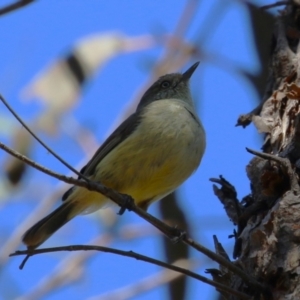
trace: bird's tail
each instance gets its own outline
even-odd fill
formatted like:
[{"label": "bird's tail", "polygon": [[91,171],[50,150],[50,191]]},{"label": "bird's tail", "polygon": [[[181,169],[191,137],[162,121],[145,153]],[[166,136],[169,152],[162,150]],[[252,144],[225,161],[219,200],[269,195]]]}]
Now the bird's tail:
[{"label": "bird's tail", "polygon": [[38,222],[29,229],[26,232],[23,237],[23,242],[27,245],[28,249],[34,249],[44,242],[61,227],[77,215],[81,213],[82,211],[81,205],[76,201],[68,201],[64,203],[50,214]]}]

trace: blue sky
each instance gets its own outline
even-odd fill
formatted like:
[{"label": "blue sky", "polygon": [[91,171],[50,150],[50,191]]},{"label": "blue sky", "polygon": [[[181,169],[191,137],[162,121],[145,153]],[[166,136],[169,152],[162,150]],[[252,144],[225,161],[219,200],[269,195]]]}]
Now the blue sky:
[{"label": "blue sky", "polygon": [[[139,0],[125,1],[42,0],[0,18],[0,58],[0,92],[28,123],[41,112],[44,106],[38,101],[27,102],[21,99],[21,92],[37,73],[70,49],[75,41],[92,33],[118,31],[131,37],[149,34],[157,35],[173,32],[187,1],[163,1]],[[179,190],[181,204],[192,225],[191,235],[199,242],[213,250],[212,234],[216,234],[231,255],[233,242],[227,238],[234,228],[226,217],[222,206],[214,195],[209,178],[222,175],[235,185],[240,199],[250,191],[249,182],[244,168],[252,157],[245,151],[245,147],[259,149],[262,142],[252,124],[246,129],[234,127],[238,116],[251,110],[258,102],[257,96],[251,85],[237,74],[200,58],[201,63],[192,79],[192,92],[207,134],[207,148],[200,168]],[[147,80],[151,67],[162,52],[161,46],[150,49],[117,56],[106,64],[87,85],[78,104],[69,114],[94,134],[97,142],[101,143],[124,108]],[[254,74],[260,69],[249,28],[249,16],[243,4],[236,0],[204,0],[198,2],[197,12],[185,37],[192,43],[199,40],[205,52],[226,58],[233,66],[242,68]],[[109,254],[96,253],[89,261],[79,280],[72,284],[57,289],[42,299],[84,299],[132,284],[159,271],[159,267],[134,260]],[[34,209],[38,203],[58,187],[58,181],[30,168],[22,185],[8,193],[5,189],[5,179],[2,173],[1,201],[0,212],[1,244],[5,245],[17,227]],[[5,261],[0,273],[0,288],[4,299],[12,299],[32,291],[43,278],[49,275],[69,253],[36,256],[30,260],[22,272],[18,268],[21,258],[11,258]],[[87,243],[98,235],[107,232],[97,216],[77,217],[47,242],[45,247]],[[63,131],[55,136],[39,134],[47,144],[73,166],[80,167],[87,155],[67,133]],[[126,241],[114,240],[110,246],[126,250],[131,250],[163,260],[161,239],[155,233],[148,236]],[[35,145],[31,156],[38,162],[66,175],[70,172],[40,146]],[[214,289],[196,280],[190,279],[187,299],[214,299]],[[145,226],[145,221],[131,213],[124,213],[113,230],[134,224],[138,228]],[[133,298],[138,300],[165,299],[167,289],[160,287]],[[205,269],[217,266],[193,250],[192,256],[201,266],[195,270],[203,275]],[[16,128],[16,124],[2,104],[0,118],[4,128]],[[12,131],[1,129],[1,139],[9,143]],[[148,211],[157,216],[157,208],[155,204]],[[6,154],[0,153],[2,164],[7,160]],[[270,1],[254,1],[261,5]],[[70,118],[66,116],[65,127]],[[14,250],[24,247],[19,244]],[[183,70],[194,62],[190,61]],[[4,5],[8,1],[0,1]]]}]

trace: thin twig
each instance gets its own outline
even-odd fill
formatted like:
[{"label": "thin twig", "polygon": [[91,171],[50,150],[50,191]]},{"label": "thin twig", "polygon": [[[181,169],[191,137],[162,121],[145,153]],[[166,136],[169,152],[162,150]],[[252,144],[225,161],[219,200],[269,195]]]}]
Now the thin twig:
[{"label": "thin twig", "polygon": [[299,186],[297,178],[294,171],[293,170],[290,160],[287,158],[279,157],[275,155],[270,154],[256,151],[248,148],[246,146],[246,150],[250,153],[264,159],[276,161],[278,163],[283,167],[286,169],[287,174],[289,177],[291,189],[296,192],[299,192],[300,190],[300,186]]},{"label": "thin twig", "polygon": [[[120,206],[133,211],[153,225],[171,239],[178,237],[185,243],[203,253],[213,260],[223,265],[233,272],[238,275],[246,282],[252,286],[259,289],[263,290],[266,288],[258,282],[252,277],[247,274],[230,262],[226,261],[225,259],[201,245],[197,243],[179,230],[168,225],[149,214],[145,211],[134,205],[134,201],[129,201],[130,196],[122,195],[111,189],[106,187],[102,184],[90,181],[88,178],[85,178],[86,182],[62,175],[54,172],[40,165],[23,155],[0,143],[0,148],[1,148],[15,157],[37,169],[45,173],[62,181],[79,186],[84,187],[90,190],[99,192],[112,200]],[[1,100],[18,120],[33,136],[37,138],[34,134],[19,117],[11,108],[2,96],[0,95]],[[61,161],[60,157],[41,141],[38,139],[45,147],[48,150]]]},{"label": "thin twig", "polygon": [[[80,280],[83,275],[81,271],[89,259],[100,253],[93,251],[79,251],[77,252],[72,252],[61,260],[53,272],[47,272],[46,277],[40,279],[40,280],[34,287],[26,293],[23,293],[21,298],[18,300],[23,300],[42,299],[52,292],[56,289],[69,285],[73,282]],[[160,232],[154,229],[154,227],[147,223],[144,225],[137,227],[133,224],[122,226],[118,232],[105,233],[102,235],[95,238],[88,242],[88,244],[105,246],[107,247],[116,240],[127,241],[138,239],[142,236],[149,236],[153,234],[159,234]],[[188,264],[195,270],[198,264],[193,261]],[[184,264],[179,266],[191,269]],[[184,275],[175,273],[177,277]],[[164,270],[168,272],[173,272],[169,270]],[[137,281],[135,284],[139,284]]]},{"label": "thin twig", "polygon": [[16,251],[15,253],[10,254],[10,256],[29,255],[31,256],[44,253],[63,251],[89,251],[93,250],[98,251],[110,253],[132,258],[160,266],[183,274],[203,282],[236,296],[240,299],[251,299],[249,296],[232,289],[225,285],[216,282],[205,277],[180,267],[166,263],[162,261],[146,256],[140,254],[132,251],[125,251],[113,248],[105,247],[101,246],[87,245],[75,245],[71,246],[57,247],[31,250]]},{"label": "thin twig", "polygon": [[[250,112],[246,114],[240,115],[238,118],[237,122],[235,126],[242,126],[244,128],[248,126],[252,121],[253,116],[259,115],[262,109],[265,102],[264,100],[263,102],[262,102]],[[267,100],[266,98],[265,100]]]},{"label": "thin twig", "polygon": [[292,5],[291,1],[277,1],[277,2],[267,5],[266,5],[259,7],[263,10],[266,10],[274,7],[286,5]]},{"label": "thin twig", "polygon": [[7,146],[0,142],[0,148],[8,153],[40,171],[57,179],[64,182],[86,188],[90,190],[97,191],[108,197],[121,206],[125,205],[126,198],[122,195],[111,189],[106,187],[99,183],[93,182],[87,179],[88,183],[81,180],[78,180],[74,178],[59,174],[33,161],[24,155],[15,151]]},{"label": "thin twig", "polygon": [[250,276],[232,263],[225,260],[222,256],[218,255],[210,250],[199,244],[176,228],[171,227],[148,213],[135,205],[134,202],[128,202],[129,196],[120,194],[113,190],[102,185],[102,184],[91,181],[87,182],[62,175],[54,172],[36,163],[25,156],[13,150],[0,142],[0,148],[35,168],[53,177],[65,182],[83,187],[93,191],[97,191],[106,196],[119,205],[133,211],[141,217],[153,225],[167,236],[173,239],[177,237],[180,240],[206,255],[213,260],[226,267],[234,273],[238,275],[247,283],[253,287],[261,290],[265,290],[265,287]]},{"label": "thin twig", "polygon": [[260,152],[254,150],[246,147],[246,151],[256,156],[260,157],[264,159],[271,160],[275,161],[284,166],[286,166],[286,162],[285,159],[271,154]]},{"label": "thin twig", "polygon": [[242,278],[244,282],[248,284],[252,287],[262,291],[268,291],[267,287],[260,283],[253,277],[244,272],[241,268],[237,267],[236,265],[217,254],[205,247],[186,236],[182,238],[183,242],[189,245],[200,252],[204,254],[221,265],[227,268],[235,274]]},{"label": "thin twig", "polygon": [[2,95],[0,95],[0,99],[7,108],[20,123],[43,147],[63,164],[81,178],[87,181],[89,181],[89,179],[87,178],[78,171],[75,169],[64,160],[58,155],[49,147],[39,138],[37,136],[26,124],[12,108],[5,99]]},{"label": "thin twig", "polygon": [[84,187],[90,190],[97,191],[106,196],[112,200],[116,203],[123,209],[133,210],[140,216],[147,219],[146,220],[161,231],[171,239],[175,236],[179,236],[181,233],[173,227],[171,231],[169,226],[155,218],[151,215],[147,213],[143,210],[135,206],[133,200],[130,196],[126,195],[122,195],[113,190],[106,187],[98,183],[93,182],[75,169],[67,163],[49,147],[35,135],[25,123],[11,107],[1,94],[0,99],[3,103],[14,116],[24,127],[38,142],[61,162],[81,178],[85,180],[86,184],[82,181],[77,180],[73,178],[58,174],[36,163],[25,156],[13,150],[1,143],[0,144],[0,148],[26,163],[38,169],[43,172],[60,180],[68,183]]},{"label": "thin twig", "polygon": [[20,0],[12,4],[10,4],[2,8],[0,8],[0,16],[1,16],[23,7],[35,1],[36,0]]},{"label": "thin twig", "polygon": [[110,199],[121,207],[133,211],[141,217],[146,220],[170,238],[173,239],[179,236],[181,236],[182,232],[175,228],[169,226],[163,222],[149,214],[145,211],[135,205],[133,200],[130,196],[119,193],[97,182],[94,182],[90,180],[87,182],[63,175],[57,173],[33,161],[24,155],[17,152],[0,142],[0,148],[15,157],[46,174],[65,182],[71,184],[86,188],[87,189],[92,191],[96,191],[104,195]]}]

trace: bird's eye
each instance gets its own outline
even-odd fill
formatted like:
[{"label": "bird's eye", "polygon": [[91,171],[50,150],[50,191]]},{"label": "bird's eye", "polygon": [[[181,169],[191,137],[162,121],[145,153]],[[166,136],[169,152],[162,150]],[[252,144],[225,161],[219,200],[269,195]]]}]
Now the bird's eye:
[{"label": "bird's eye", "polygon": [[164,81],[161,83],[161,87],[163,88],[167,88],[170,87],[171,83],[168,81]]}]

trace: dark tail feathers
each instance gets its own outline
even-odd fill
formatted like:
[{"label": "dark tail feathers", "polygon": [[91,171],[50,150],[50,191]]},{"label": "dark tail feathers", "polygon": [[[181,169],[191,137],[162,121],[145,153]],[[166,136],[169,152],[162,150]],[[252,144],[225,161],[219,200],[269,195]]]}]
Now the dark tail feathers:
[{"label": "dark tail feathers", "polygon": [[74,214],[76,206],[76,203],[68,201],[64,203],[50,214],[38,222],[29,229],[26,232],[23,237],[23,242],[27,245],[28,249],[34,249],[45,241],[54,233],[61,227],[73,218],[77,214]]}]

